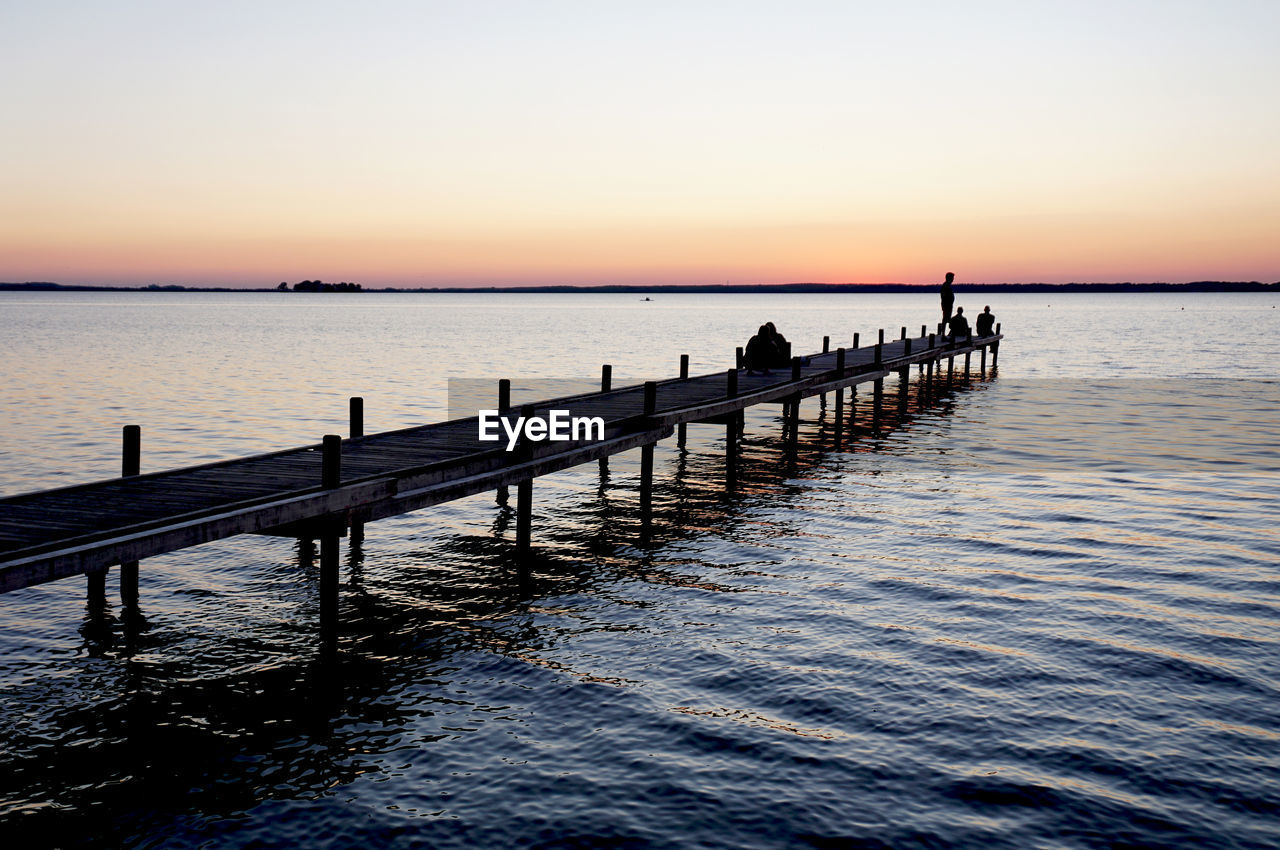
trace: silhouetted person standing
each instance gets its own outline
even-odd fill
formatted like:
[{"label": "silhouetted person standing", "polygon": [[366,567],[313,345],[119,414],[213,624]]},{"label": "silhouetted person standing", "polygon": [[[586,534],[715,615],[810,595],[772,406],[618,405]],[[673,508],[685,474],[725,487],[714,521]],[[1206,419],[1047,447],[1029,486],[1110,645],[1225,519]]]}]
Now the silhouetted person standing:
[{"label": "silhouetted person standing", "polygon": [[985,305],[983,313],[979,314],[975,321],[976,333],[979,337],[991,336],[993,333],[993,329],[995,317],[990,311],[990,307]]},{"label": "silhouetted person standing", "polygon": [[947,271],[944,282],[941,287],[941,306],[943,318],[943,326],[945,327],[949,325],[952,315],[952,310],[954,302],[954,296],[952,288],[952,284],[954,277],[954,273]]},{"label": "silhouetted person standing", "polygon": [[963,314],[963,308],[956,308],[956,313],[948,322],[952,338],[957,339],[971,336],[970,327],[967,320]]}]

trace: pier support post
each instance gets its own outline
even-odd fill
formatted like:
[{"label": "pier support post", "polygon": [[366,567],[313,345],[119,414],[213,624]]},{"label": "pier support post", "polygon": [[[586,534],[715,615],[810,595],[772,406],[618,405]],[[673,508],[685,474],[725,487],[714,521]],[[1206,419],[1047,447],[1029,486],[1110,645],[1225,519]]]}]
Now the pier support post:
[{"label": "pier support post", "polygon": [[[329,650],[336,645],[336,630],[338,619],[338,587],[340,527],[335,519],[327,523],[320,535],[320,568],[319,583],[320,605],[320,626],[323,645]],[[337,435],[324,435],[322,442],[322,465],[321,486],[327,489],[338,488],[341,482],[341,437]]]},{"label": "pier support post", "polygon": [[948,358],[947,377],[947,381],[949,385],[953,381],[954,373],[954,365],[955,357],[953,355]]},{"label": "pier support post", "polygon": [[363,397],[349,397],[349,435],[351,439],[357,439],[364,436],[364,401]]},{"label": "pier support post", "polygon": [[883,346],[885,339],[885,333],[883,328],[878,330],[878,344]]},{"label": "pier support post", "polygon": [[[784,432],[789,443],[793,448],[798,439],[799,411],[802,397],[797,393],[791,397],[788,405],[784,407]],[[802,375],[802,358],[793,356],[791,363],[792,367],[791,378],[794,382],[800,380]]]},{"label": "pier support post", "polygon": [[[497,408],[500,416],[506,413],[510,409],[511,387],[510,379],[499,379]],[[496,490],[495,498],[498,505],[503,506],[509,504],[509,489],[507,485],[499,485]]]},{"label": "pier support post", "polygon": [[[648,525],[651,518],[655,443],[646,443],[641,449],[640,511],[643,525]],[[645,416],[652,416],[656,409],[656,396],[657,386],[655,382],[650,381],[644,383],[643,412]]]},{"label": "pier support post", "polygon": [[[732,489],[736,484],[738,460],[738,442],[741,429],[739,416],[727,416],[726,430],[726,487]],[[736,369],[729,369],[726,374],[726,398],[735,398],[738,393],[738,374]]]},{"label": "pier support post", "polygon": [[[825,335],[824,335],[823,340],[822,353],[825,354],[830,352],[830,337]],[[825,392],[820,394],[820,406],[825,409],[827,402],[827,395]]]},{"label": "pier support post", "polygon": [[[611,391],[612,374],[612,367],[609,363],[601,366],[601,392],[606,393]],[[601,477],[607,477],[609,470],[609,461],[607,456],[599,459],[599,469]]]},{"label": "pier support post", "polygon": [[[680,449],[684,449],[686,445],[687,429],[687,423],[678,423],[677,432],[677,445]],[[688,380],[689,374],[689,354],[682,354],[680,360],[680,380]]]},{"label": "pier support post", "polygon": [[[836,448],[840,448],[843,436],[844,400],[844,388],[840,387],[835,390],[835,417],[834,424]],[[836,352],[836,374],[839,379],[843,379],[846,366],[846,350],[841,346]]]},{"label": "pier support post", "polygon": [[[352,440],[362,438],[364,434],[364,397],[349,397],[349,435]],[[352,521],[350,527],[349,546],[355,545],[357,538],[363,542],[364,530],[364,521]]]},{"label": "pier support post", "polygon": [[[122,431],[122,477],[132,477],[140,474],[140,425],[126,425]],[[122,607],[135,610],[139,602],[139,561],[120,563],[119,590]]]},{"label": "pier support post", "polygon": [[[992,355],[992,362],[991,367],[993,374],[997,367],[999,344],[999,340],[995,340],[991,345]],[[996,336],[1000,334],[1001,325],[998,322],[995,329]]]},{"label": "pier support post", "polygon": [[983,346],[980,351],[980,377],[985,377],[986,372],[987,350],[988,346]]},{"label": "pier support post", "polygon": [[855,350],[859,348],[860,333],[854,333],[852,343],[852,348]]},{"label": "pier support post", "polygon": [[964,377],[966,381],[969,379],[971,360],[971,352],[966,352],[964,360]]},{"label": "pier support post", "polygon": [[[516,534],[517,550],[523,555],[531,550],[532,477],[520,481],[517,485],[517,503]],[[531,446],[523,436],[517,448],[521,460],[529,459],[531,453]],[[535,415],[534,405],[523,405],[519,414],[527,420]]]}]

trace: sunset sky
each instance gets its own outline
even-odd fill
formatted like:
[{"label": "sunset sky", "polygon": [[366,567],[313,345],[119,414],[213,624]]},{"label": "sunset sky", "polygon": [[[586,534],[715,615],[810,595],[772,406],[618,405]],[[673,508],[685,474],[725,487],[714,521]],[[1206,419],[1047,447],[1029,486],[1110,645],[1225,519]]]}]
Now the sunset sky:
[{"label": "sunset sky", "polygon": [[937,282],[948,269],[962,282],[1280,280],[1280,3],[1275,0],[1073,0],[1069,2],[788,2],[428,1],[49,2],[0,4],[0,281],[265,286],[311,278],[385,286],[626,283]]}]

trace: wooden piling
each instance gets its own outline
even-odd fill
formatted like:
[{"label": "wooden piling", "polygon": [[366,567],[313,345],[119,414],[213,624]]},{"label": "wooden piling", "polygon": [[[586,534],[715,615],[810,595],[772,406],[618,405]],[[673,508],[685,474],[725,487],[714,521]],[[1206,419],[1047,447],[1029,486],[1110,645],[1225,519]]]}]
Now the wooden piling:
[{"label": "wooden piling", "polygon": [[[122,477],[132,477],[140,474],[140,425],[126,425],[122,431]],[[129,608],[136,608],[139,602],[139,580],[140,564],[137,560],[120,563],[119,578],[119,593],[122,606]]]},{"label": "wooden piling", "polygon": [[364,433],[364,401],[363,397],[349,397],[349,435],[350,439],[357,439],[363,437]]},{"label": "wooden piling", "polygon": [[[734,486],[736,479],[740,426],[739,417],[729,416],[726,425],[726,483],[730,488]],[[738,373],[736,369],[729,369],[726,374],[726,398],[735,398],[738,394]]]},{"label": "wooden piling", "polygon": [[[497,408],[500,416],[504,415],[510,408],[511,404],[511,380],[503,378],[498,381],[498,395]],[[496,489],[496,504],[504,506],[509,503],[509,486],[500,484]]]},{"label": "wooden piling", "polygon": [[[640,509],[642,521],[647,523],[651,515],[655,443],[646,443],[641,449],[640,498]],[[644,384],[643,411],[645,416],[652,416],[656,409],[656,396],[657,386],[655,382],[649,381]]]},{"label": "wooden piling", "polygon": [[882,346],[885,340],[885,334],[884,329],[879,329],[878,334],[878,344]]},{"label": "wooden piling", "polygon": [[860,333],[854,333],[852,343],[852,348],[856,350],[859,348],[859,343]]},{"label": "wooden piling", "polygon": [[986,372],[987,350],[988,346],[984,345],[980,350],[980,377],[985,377]]},{"label": "wooden piling", "polygon": [[[611,364],[604,364],[601,368],[601,392],[611,392],[612,368]],[[608,475],[609,467],[609,461],[607,456],[599,459],[599,470],[602,477]]]},{"label": "wooden piling", "polygon": [[[684,449],[686,444],[687,430],[687,424],[682,422],[678,424],[677,431],[677,445],[680,449]],[[682,354],[680,358],[680,380],[688,380],[689,374],[689,354]]]},{"label": "wooden piling", "polygon": [[[516,529],[517,549],[523,554],[531,550],[532,477],[520,481],[517,485],[517,508]],[[533,448],[523,436],[517,448],[521,459],[528,459]],[[521,406],[520,414],[526,421],[536,414],[533,404]]]},{"label": "wooden piling", "polygon": [[[844,388],[838,388],[835,392],[835,433],[837,449],[840,445],[843,429],[844,397]],[[835,373],[840,380],[844,377],[846,365],[846,350],[841,347],[836,350],[836,360]]]},{"label": "wooden piling", "polygon": [[322,467],[321,486],[327,489],[340,487],[341,477],[341,446],[342,438],[337,435],[324,435],[322,443]]}]

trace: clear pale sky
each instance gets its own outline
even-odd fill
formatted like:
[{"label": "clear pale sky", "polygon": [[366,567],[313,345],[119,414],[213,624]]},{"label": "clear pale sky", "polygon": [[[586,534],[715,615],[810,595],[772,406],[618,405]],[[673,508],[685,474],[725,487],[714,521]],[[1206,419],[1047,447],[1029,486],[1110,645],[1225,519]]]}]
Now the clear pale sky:
[{"label": "clear pale sky", "polygon": [[311,278],[385,286],[607,283],[938,282],[947,269],[963,281],[1280,280],[1280,3],[1275,0],[1074,0],[1070,2],[710,2],[517,0],[310,2],[7,2],[0,3],[0,281],[265,286]]}]

